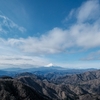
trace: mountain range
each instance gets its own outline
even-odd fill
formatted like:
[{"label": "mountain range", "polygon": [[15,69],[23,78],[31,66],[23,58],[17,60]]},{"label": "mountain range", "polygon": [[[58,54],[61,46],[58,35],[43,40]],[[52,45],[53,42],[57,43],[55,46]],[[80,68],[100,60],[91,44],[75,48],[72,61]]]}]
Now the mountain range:
[{"label": "mountain range", "polygon": [[51,80],[47,81],[46,79],[40,79],[36,77],[31,75],[32,76],[28,75],[16,77],[19,78],[17,79],[24,83],[30,86],[37,91],[47,96],[53,100],[100,100],[100,70],[96,70],[98,71],[93,71],[87,72],[80,74],[69,75],[60,77],[55,80]]},{"label": "mountain range", "polygon": [[21,72],[14,75],[13,78],[5,75],[6,76],[1,76],[0,81],[0,99],[3,100],[100,100],[100,70],[95,70],[91,69],[93,70],[85,70],[75,73],[72,72],[72,74],[70,73],[71,74],[66,73],[62,74],[58,74],[58,72],[48,72],[44,74],[43,72],[40,76],[40,74],[36,74],[28,72]]}]

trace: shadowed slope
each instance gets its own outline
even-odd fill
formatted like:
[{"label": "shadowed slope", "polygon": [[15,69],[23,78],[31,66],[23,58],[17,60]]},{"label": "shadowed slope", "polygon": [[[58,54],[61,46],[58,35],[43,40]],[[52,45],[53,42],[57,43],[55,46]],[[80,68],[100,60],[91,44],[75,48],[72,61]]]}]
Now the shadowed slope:
[{"label": "shadowed slope", "polygon": [[47,97],[38,93],[34,90],[21,82],[17,80],[13,79],[0,79],[0,100],[49,100]]}]

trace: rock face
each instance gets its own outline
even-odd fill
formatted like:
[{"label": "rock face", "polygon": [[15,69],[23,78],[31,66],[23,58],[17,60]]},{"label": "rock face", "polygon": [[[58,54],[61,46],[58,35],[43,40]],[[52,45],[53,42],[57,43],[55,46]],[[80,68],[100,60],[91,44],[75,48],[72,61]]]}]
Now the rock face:
[{"label": "rock face", "polygon": [[42,95],[38,93],[34,90],[21,82],[17,81],[19,80],[11,79],[0,79],[0,100],[49,100],[47,97]]}]

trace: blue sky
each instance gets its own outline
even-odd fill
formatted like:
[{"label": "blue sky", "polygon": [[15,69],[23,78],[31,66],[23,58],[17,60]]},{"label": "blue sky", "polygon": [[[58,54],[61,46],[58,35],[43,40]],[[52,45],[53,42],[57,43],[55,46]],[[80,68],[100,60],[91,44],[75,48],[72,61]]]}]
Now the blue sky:
[{"label": "blue sky", "polygon": [[60,66],[68,68],[100,68],[100,0],[0,0],[0,68],[13,67],[21,67],[23,68],[28,67],[47,66],[51,65]]}]

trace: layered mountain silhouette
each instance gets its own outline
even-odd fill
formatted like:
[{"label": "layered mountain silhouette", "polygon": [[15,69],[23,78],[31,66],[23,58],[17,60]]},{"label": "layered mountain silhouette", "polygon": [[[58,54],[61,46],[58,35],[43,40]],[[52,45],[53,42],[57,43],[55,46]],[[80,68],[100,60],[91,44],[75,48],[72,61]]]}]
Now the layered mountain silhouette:
[{"label": "layered mountain silhouette", "polygon": [[[58,77],[58,76],[54,78],[46,78],[35,75],[31,73],[24,73],[18,74],[13,80],[11,77],[5,76],[0,79],[0,100],[100,100],[100,70],[95,70],[97,71],[90,71],[83,73],[80,74],[64,75]],[[48,74],[47,76],[44,77],[48,77]]]}]

